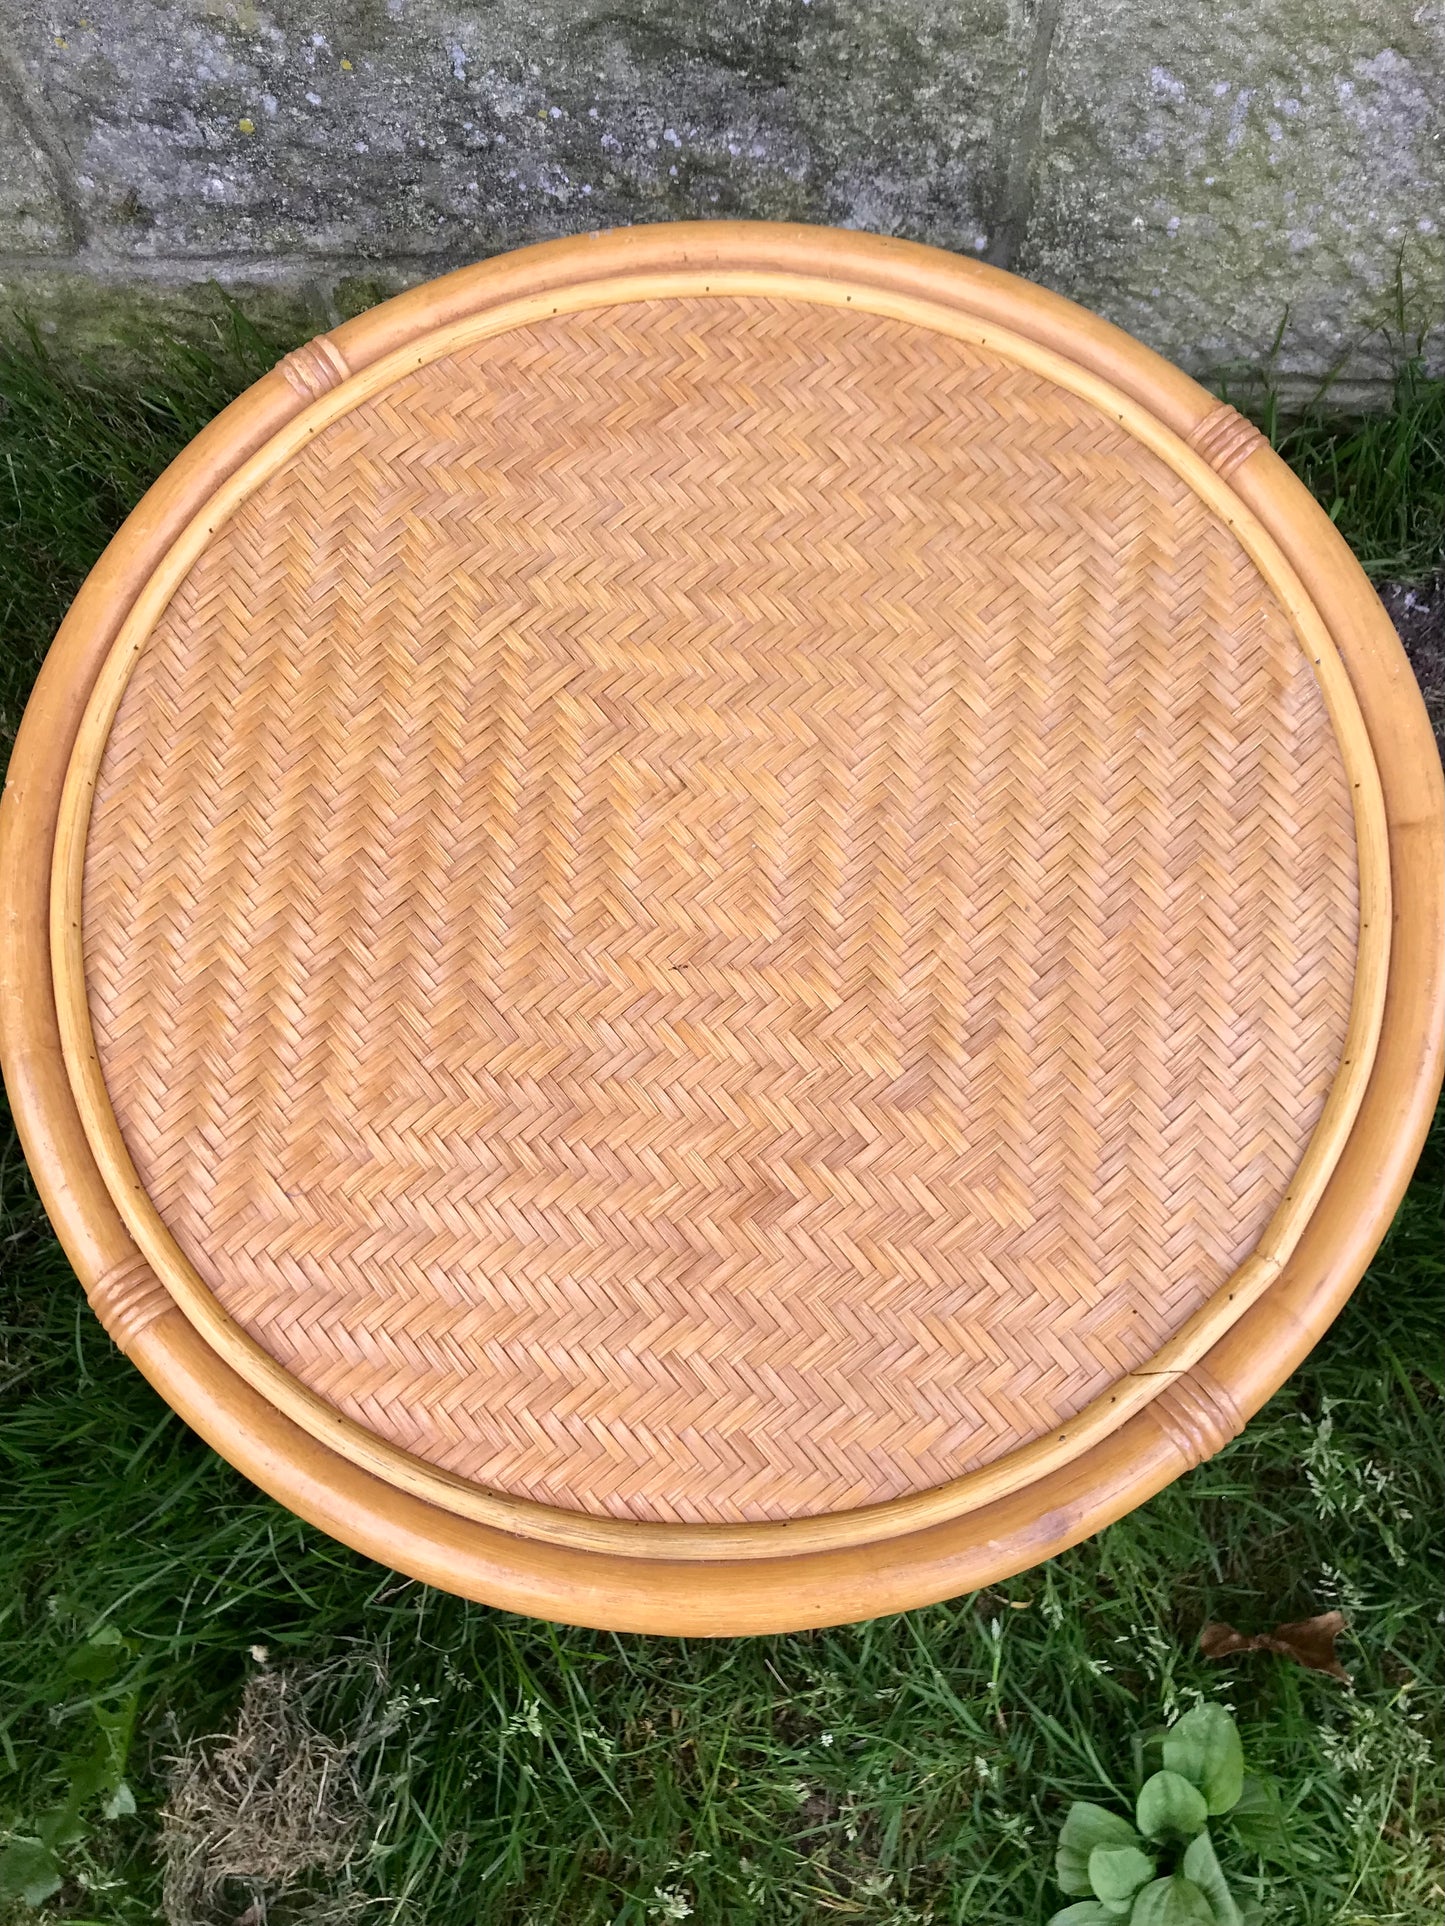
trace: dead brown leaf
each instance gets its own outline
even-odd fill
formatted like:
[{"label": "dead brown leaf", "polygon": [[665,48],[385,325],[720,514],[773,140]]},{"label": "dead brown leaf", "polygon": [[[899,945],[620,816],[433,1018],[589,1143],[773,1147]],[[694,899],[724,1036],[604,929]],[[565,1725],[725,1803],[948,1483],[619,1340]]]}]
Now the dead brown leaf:
[{"label": "dead brown leaf", "polygon": [[1336,1655],[1336,1638],[1348,1625],[1342,1613],[1333,1611],[1304,1620],[1281,1624],[1271,1632],[1246,1635],[1224,1622],[1206,1623],[1199,1637],[1200,1649],[1204,1656],[1217,1659],[1259,1651],[1272,1652],[1348,1684],[1353,1682]]}]

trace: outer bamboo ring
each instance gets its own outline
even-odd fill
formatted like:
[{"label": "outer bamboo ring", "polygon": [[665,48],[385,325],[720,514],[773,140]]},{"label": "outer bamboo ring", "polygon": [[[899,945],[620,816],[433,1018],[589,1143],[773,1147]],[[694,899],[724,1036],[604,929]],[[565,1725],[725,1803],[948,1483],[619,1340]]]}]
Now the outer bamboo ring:
[{"label": "outer bamboo ring", "polygon": [[[610,278],[505,303],[431,332],[379,360],[316,399],[223,482],[168,551],[123,623],[91,696],[71,757],[59,817],[51,892],[52,964],[64,1054],[82,1121],[110,1193],[150,1265],[199,1332],[244,1379],[313,1436],[395,1485],[450,1511],[556,1543],[626,1556],[722,1559],[771,1556],[783,1534],[791,1550],[820,1550],[890,1538],[977,1508],[1067,1463],[1117,1427],[1192,1365],[1267,1287],[1296,1243],[1347,1139],[1367,1083],[1382,1017],[1389,948],[1388,834],[1377,769],[1353,691],[1328,631],[1276,543],[1213,467],[1140,405],[1055,352],[994,324],[868,285],[727,270]],[[778,1524],[692,1527],[588,1516],[482,1489],[377,1438],[293,1378],[230,1318],[184,1255],[134,1170],[104,1082],[90,1022],[84,955],[82,887],[92,799],[110,729],[139,652],[177,587],[220,526],[246,497],[327,426],[419,365],[552,314],[620,301],[745,294],[863,308],[960,337],[1030,368],[1090,401],[1162,457],[1234,532],[1291,616],[1321,685],[1352,786],[1360,882],[1360,940],[1350,1024],[1332,1094],[1288,1190],[1250,1257],[1166,1345],[1057,1431],[942,1486],[885,1504]]]},{"label": "outer bamboo ring", "polygon": [[[1189,380],[1109,325],[1011,277],[922,248],[825,230],[719,223],[635,230],[530,249],[429,285],[347,325],[234,403],[162,477],[94,570],[57,639],[21,732],[0,831],[7,911],[0,942],[0,1044],[25,1145],[52,1216],[97,1308],[148,1376],[200,1431],[276,1496],[348,1541],[430,1581],[499,1603],[617,1628],[721,1633],[833,1622],[938,1598],[1017,1569],[1096,1529],[1220,1444],[1284,1377],[1338,1308],[1384,1230],[1419,1147],[1439,1079],[1442,807],[1439,770],[1422,704],[1382,609],[1337,535],[1290,473]],[[388,356],[415,366],[424,335],[488,326],[505,302],[585,305],[597,279],[682,272],[815,279],[824,298],[844,300],[863,287],[890,312],[918,302],[949,311],[970,338],[1014,336],[1100,393],[1112,387],[1159,451],[1183,448],[1208,488],[1229,470],[1234,523],[1280,557],[1270,577],[1306,632],[1311,603],[1323,614],[1319,673],[1356,780],[1362,885],[1385,838],[1394,886],[1393,946],[1362,947],[1350,1049],[1355,1074],[1331,1100],[1333,1171],[1316,1169],[1318,1203],[1251,1259],[1250,1308],[1208,1327],[1171,1371],[1168,1392],[1087,1434],[1081,1453],[1062,1452],[1018,1489],[974,1488],[968,1513],[938,1518],[932,1492],[904,1502],[884,1554],[878,1507],[848,1544],[818,1549],[803,1526],[691,1529],[707,1548],[679,1542],[680,1527],[623,1525],[630,1547],[541,1543],[507,1500],[482,1523],[380,1479],[282,1412],[189,1324],[131,1241],[93,1154],[63,1061],[46,933],[51,859],[74,861],[75,829],[56,846],[61,780],[107,660],[123,661],[145,584],[196,514],[274,434],[305,437],[315,394],[348,368],[360,382]],[[1368,739],[1388,746],[1372,811]],[[1385,863],[1375,861],[1377,907],[1389,898]],[[69,814],[79,820],[83,778],[76,777]],[[770,1542],[717,1544],[763,1532]],[[1366,1079],[1371,1031],[1380,1038]]]}]

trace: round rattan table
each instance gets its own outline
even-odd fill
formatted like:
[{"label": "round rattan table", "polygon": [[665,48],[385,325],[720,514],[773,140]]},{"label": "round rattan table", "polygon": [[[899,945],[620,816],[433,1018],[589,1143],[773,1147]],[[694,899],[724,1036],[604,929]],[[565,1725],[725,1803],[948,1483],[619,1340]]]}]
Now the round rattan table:
[{"label": "round rattan table", "polygon": [[35,1179],[98,1317],[170,1404],[237,1467],[308,1520],[410,1575],[503,1606],[616,1629],[716,1635],[835,1623],[938,1599],[1019,1571],[1111,1521],[1233,1437],[1338,1311],[1388,1224],[1424,1133],[1441,1072],[1442,794],[1425,710],[1381,605],[1328,521],[1247,421],[1115,328],[1010,276],[921,247],[827,230],[710,222],[630,230],[531,248],[416,289],[296,350],[217,419],[155,485],[95,568],[58,635],[23,723],[4,804],[1,1010],[5,1074]]}]

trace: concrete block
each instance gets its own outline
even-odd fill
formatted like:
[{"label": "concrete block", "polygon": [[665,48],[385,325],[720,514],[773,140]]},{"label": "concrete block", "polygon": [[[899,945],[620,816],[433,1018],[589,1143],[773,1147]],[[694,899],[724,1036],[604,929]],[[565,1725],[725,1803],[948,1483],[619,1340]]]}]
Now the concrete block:
[{"label": "concrete block", "polygon": [[5,0],[25,76],[65,129],[92,251],[117,260],[189,262],[326,256],[343,262],[442,265],[542,238],[627,221],[734,215],[826,221],[924,235],[945,245],[981,249],[998,126],[1007,125],[1024,45],[1001,0],[513,0],[483,7],[442,0],[206,5],[98,0],[83,24],[55,33],[52,12],[31,0]]},{"label": "concrete block", "polygon": [[1399,332],[1438,323],[1445,289],[1445,9],[1393,0],[1260,0],[1223,7],[1212,0],[1066,0],[1050,67],[1028,228],[1016,266],[1103,313],[1198,373],[1259,363],[1279,335],[1278,370],[1314,381],[1336,368],[1357,385],[1395,365]]},{"label": "concrete block", "polygon": [[[11,90],[0,85],[0,253],[27,256],[69,252],[75,244],[72,226],[49,159],[31,127],[24,99],[11,97]],[[0,84],[7,77],[0,68]]]}]

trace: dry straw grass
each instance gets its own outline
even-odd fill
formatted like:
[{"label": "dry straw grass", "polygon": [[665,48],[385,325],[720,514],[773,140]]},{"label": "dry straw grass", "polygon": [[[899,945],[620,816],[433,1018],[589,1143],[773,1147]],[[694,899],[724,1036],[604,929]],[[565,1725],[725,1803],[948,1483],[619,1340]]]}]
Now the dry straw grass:
[{"label": "dry straw grass", "polygon": [[168,1801],[162,1815],[160,1845],[163,1864],[162,1909],[169,1926],[210,1926],[222,1920],[261,1926],[274,1919],[330,1926],[357,1919],[366,1902],[347,1876],[366,1847],[369,1812],[358,1770],[358,1757],[377,1732],[368,1720],[347,1738],[332,1737],[315,1723],[313,1707],[329,1672],[261,1666],[247,1680],[233,1728],[191,1743],[172,1763]]}]

